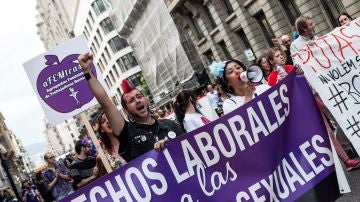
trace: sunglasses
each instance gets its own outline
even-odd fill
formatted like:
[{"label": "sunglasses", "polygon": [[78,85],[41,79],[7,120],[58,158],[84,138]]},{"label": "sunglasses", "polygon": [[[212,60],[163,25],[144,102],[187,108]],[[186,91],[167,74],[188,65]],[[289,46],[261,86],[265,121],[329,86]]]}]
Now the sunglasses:
[{"label": "sunglasses", "polygon": [[47,159],[55,159],[55,157],[53,156],[49,156],[51,157],[47,157]]}]

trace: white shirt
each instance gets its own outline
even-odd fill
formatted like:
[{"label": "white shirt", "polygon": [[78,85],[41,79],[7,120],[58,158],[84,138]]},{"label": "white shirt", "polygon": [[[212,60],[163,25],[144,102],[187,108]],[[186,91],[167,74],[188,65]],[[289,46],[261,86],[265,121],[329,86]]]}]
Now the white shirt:
[{"label": "white shirt", "polygon": [[207,93],[207,97],[210,103],[210,104],[214,109],[217,108],[218,98],[219,100],[218,96],[218,92],[214,90],[213,93],[209,92]]},{"label": "white shirt", "polygon": [[192,131],[202,126],[203,126],[209,122],[210,122],[207,118],[202,115],[198,113],[194,113],[192,114],[185,114],[184,121],[183,120],[184,128],[185,129],[187,133],[188,132]]},{"label": "white shirt", "polygon": [[290,50],[291,55],[294,55],[292,54],[296,53],[308,44],[308,42],[312,40],[316,40],[318,37],[316,36],[315,35],[313,39],[309,39],[305,37],[300,35],[298,38],[291,43]]},{"label": "white shirt", "polygon": [[[236,109],[241,106],[245,103],[245,96],[237,96],[231,95],[230,98],[225,100],[223,104],[223,108],[224,114],[226,114]],[[264,92],[270,88],[270,86],[266,84],[262,84],[255,87],[255,90],[253,98],[255,97],[255,93],[257,95],[259,95]]]}]

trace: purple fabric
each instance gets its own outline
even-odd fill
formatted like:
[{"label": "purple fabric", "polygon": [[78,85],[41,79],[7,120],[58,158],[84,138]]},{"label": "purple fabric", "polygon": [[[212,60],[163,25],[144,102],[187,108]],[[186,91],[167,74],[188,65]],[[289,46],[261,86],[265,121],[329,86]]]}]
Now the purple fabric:
[{"label": "purple fabric", "polygon": [[[59,61],[57,55],[45,55],[44,58],[46,60],[45,64],[46,66],[40,73],[37,79],[37,90],[40,96],[43,100],[50,107],[58,112],[67,113],[79,108],[88,103],[94,98],[93,94],[90,89],[84,77],[79,64],[77,60],[79,54],[73,54],[66,56],[63,60]],[[96,70],[94,65],[92,63],[91,70],[96,78]]]},{"label": "purple fabric", "polygon": [[[217,120],[169,142],[163,152],[150,151],[117,170],[80,189],[76,192],[64,199],[64,201],[119,201],[131,201],[236,201],[243,196],[242,201],[248,200],[252,201],[261,200],[270,201],[270,197],[275,197],[282,201],[294,201],[308,191],[325,178],[334,172],[334,167],[327,133],[311,91],[304,78],[295,78],[294,70],[282,81],[250,102]],[[240,129],[244,124],[250,138],[255,141],[256,128],[262,123],[267,132],[258,132],[258,141],[250,146],[250,141],[246,140]],[[274,194],[270,195],[269,190],[273,190]],[[198,157],[199,161],[190,161]],[[283,194],[279,194],[278,187]],[[277,123],[280,127],[274,127]],[[244,142],[243,147],[239,143]],[[189,156],[187,162],[185,156]],[[245,122],[236,121],[241,119]],[[221,132],[217,133],[219,127]]]}]

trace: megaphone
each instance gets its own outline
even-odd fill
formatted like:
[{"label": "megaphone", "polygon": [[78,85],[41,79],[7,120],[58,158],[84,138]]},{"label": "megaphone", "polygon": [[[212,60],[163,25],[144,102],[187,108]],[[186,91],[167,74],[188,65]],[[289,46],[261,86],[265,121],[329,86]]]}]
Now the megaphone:
[{"label": "megaphone", "polygon": [[240,74],[240,79],[245,82],[251,81],[249,82],[256,83],[263,82],[264,79],[263,74],[263,73],[260,67],[256,65],[252,65],[245,71]]}]

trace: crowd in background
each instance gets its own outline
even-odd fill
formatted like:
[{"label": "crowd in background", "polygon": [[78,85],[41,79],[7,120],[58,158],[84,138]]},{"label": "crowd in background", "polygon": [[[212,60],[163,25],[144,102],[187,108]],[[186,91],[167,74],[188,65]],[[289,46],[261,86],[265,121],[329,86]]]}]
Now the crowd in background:
[{"label": "crowd in background", "polygon": [[[150,110],[149,103],[139,90],[133,89],[125,83],[121,84],[124,91],[121,101],[126,117],[115,107],[89,69],[93,56],[89,53],[78,57],[90,88],[103,109],[92,116],[91,123],[112,169],[116,169],[146,152],[152,149],[161,150],[167,141],[177,136],[194,130],[211,122],[212,118],[204,116],[197,108],[197,98],[206,96],[213,112],[219,117],[230,112],[259,95],[286,77],[289,72],[296,68],[297,74],[302,74],[301,68],[292,61],[291,55],[301,47],[309,44],[316,39],[314,32],[315,25],[311,18],[302,15],[295,23],[297,32],[282,36],[278,39],[273,39],[274,47],[268,49],[258,58],[256,63],[262,70],[264,77],[264,82],[255,84],[241,80],[239,75],[246,71],[246,67],[241,61],[234,59],[216,62],[210,66],[211,72],[216,79],[217,84],[208,84],[205,89],[196,95],[192,91],[183,89],[172,99],[170,109],[163,110],[155,108]],[[91,140],[86,135],[81,139],[75,142],[75,150],[64,158],[57,161],[52,153],[44,154],[44,160],[47,164],[47,168],[41,172],[34,173],[31,179],[22,180],[22,200],[31,202],[50,201],[58,201],[101,176],[108,174]],[[329,113],[323,110],[330,133],[336,149],[346,168],[350,170],[359,166],[360,161],[351,159],[353,156],[343,149],[343,145],[337,141],[334,134],[335,130],[343,133]],[[13,195],[7,190],[0,192],[0,201],[9,201]],[[345,25],[351,21],[351,17],[343,13],[339,18],[339,25]],[[170,120],[165,118],[169,113],[175,113],[174,120]],[[318,100],[320,106],[324,106],[322,102]]]}]

